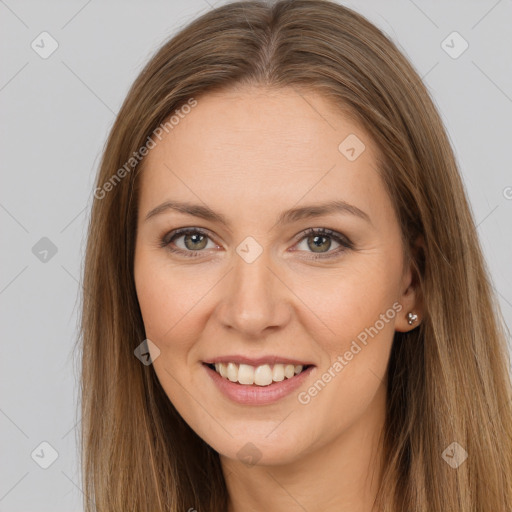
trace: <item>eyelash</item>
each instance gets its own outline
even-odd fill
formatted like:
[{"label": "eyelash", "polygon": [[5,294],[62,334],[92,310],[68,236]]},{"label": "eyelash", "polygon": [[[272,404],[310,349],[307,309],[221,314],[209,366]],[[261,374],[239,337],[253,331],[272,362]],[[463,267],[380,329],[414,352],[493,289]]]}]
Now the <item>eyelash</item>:
[{"label": "eyelash", "polygon": [[[307,237],[314,236],[322,236],[330,238],[339,243],[341,247],[329,253],[319,253],[306,258],[316,260],[333,258],[346,251],[354,248],[353,243],[346,237],[336,232],[326,228],[308,228],[302,235],[301,239],[298,239],[297,244]],[[210,238],[208,233],[199,228],[181,228],[165,235],[161,240],[160,247],[165,248],[173,253],[177,253],[186,257],[199,257],[202,250],[194,251],[185,251],[181,249],[172,248],[170,245],[175,239],[188,234],[200,234]]]}]

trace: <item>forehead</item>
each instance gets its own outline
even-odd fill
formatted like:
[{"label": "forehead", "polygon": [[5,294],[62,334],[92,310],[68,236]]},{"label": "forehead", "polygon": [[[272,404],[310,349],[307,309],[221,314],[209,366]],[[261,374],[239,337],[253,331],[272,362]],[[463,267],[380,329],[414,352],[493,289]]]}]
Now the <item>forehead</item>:
[{"label": "forehead", "polygon": [[204,199],[220,208],[226,199],[245,203],[250,207],[286,203],[295,203],[301,199],[314,201],[350,197],[361,209],[370,208],[370,195],[375,201],[384,191],[377,171],[376,146],[361,126],[345,115],[331,102],[317,93],[290,88],[275,90],[253,87],[206,94],[197,98],[197,105],[181,116],[178,123],[158,140],[145,159],[142,175],[141,202],[150,204],[184,194],[189,199]]}]

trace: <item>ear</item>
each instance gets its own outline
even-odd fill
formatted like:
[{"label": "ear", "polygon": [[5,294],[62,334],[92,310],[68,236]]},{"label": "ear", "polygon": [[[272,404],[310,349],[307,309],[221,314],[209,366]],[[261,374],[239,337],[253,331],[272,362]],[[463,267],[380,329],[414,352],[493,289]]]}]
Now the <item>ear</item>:
[{"label": "ear", "polygon": [[[416,239],[410,251],[411,256],[405,267],[401,284],[399,302],[403,307],[396,319],[395,324],[395,330],[399,332],[407,332],[419,326],[424,315],[424,308],[422,292],[418,275],[414,263],[416,261],[418,267],[423,268],[421,263],[424,259],[426,248],[423,236],[419,235]],[[417,315],[417,319],[410,325],[408,321],[408,314]]]}]

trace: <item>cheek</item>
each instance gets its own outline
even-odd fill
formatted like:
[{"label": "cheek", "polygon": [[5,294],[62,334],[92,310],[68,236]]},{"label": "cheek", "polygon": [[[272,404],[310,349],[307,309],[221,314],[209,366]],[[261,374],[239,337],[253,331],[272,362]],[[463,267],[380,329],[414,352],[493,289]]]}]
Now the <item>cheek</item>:
[{"label": "cheek", "polygon": [[[182,268],[178,269],[163,258],[150,250],[141,249],[136,257],[134,270],[136,289],[147,338],[157,345],[160,351],[159,356],[154,360],[152,365],[156,375],[165,393],[184,420],[203,438],[214,429],[215,425],[205,424],[204,408],[197,405],[208,402],[202,398],[190,399],[201,394],[196,390],[201,389],[201,382],[197,381],[197,371],[191,371],[190,362],[194,360],[194,348],[205,327],[202,319],[203,303],[200,298],[205,297],[212,286],[207,276],[199,278],[196,271]],[[216,438],[209,440],[213,442],[218,441],[219,432]],[[211,418],[206,414],[206,420]]]},{"label": "cheek", "polygon": [[149,249],[142,249],[136,253],[134,272],[137,295],[147,338],[157,345],[160,353],[153,363],[153,367],[166,393],[174,404],[182,411],[191,408],[187,399],[183,400],[183,386],[190,386],[192,375],[188,366],[191,352],[205,327],[201,320],[201,298],[206,295],[211,286],[207,277],[200,280],[192,270],[177,269],[166,260],[161,253],[156,253]]},{"label": "cheek", "polygon": [[176,312],[176,306],[175,301],[170,293],[166,275],[162,270],[152,262],[148,255],[141,251],[137,253],[135,261],[134,273],[137,296],[144,324],[147,337],[153,341],[159,346],[165,332],[171,328],[173,324],[173,312]]},{"label": "cheek", "polygon": [[[399,269],[392,265],[383,265],[376,257],[372,262],[369,258],[352,265],[348,264],[342,270],[338,269],[336,273],[315,280],[314,286],[309,282],[296,292],[298,296],[305,297],[307,303],[326,328],[327,338],[333,340],[332,349],[340,349],[339,344],[355,338],[367,328],[373,326],[380,316],[390,309],[398,298],[398,281]],[[384,328],[379,322],[379,330],[384,330],[388,338],[395,322],[389,321]],[[388,316],[393,320],[396,315],[396,311],[392,310]]]},{"label": "cheek", "polygon": [[[182,340],[181,332],[186,324],[189,335],[191,325],[200,327],[197,323],[192,324],[188,322],[189,318],[193,317],[197,307],[211,286],[208,277],[199,279],[193,269],[177,269],[166,260],[162,255],[151,250],[140,249],[136,254],[134,272],[137,295],[143,319],[147,337],[154,340],[157,344],[165,346],[170,340]],[[175,335],[180,331],[180,336]]]},{"label": "cheek", "polygon": [[[384,381],[395,330],[395,320],[402,308],[398,301],[398,282],[400,274],[400,259],[393,253],[384,254],[380,252],[353,260],[353,264],[348,263],[342,271],[328,279],[322,279],[314,288],[304,289],[300,293],[307,297],[325,326],[323,337],[317,339],[326,355],[316,377],[318,384],[313,389],[307,390],[301,403],[314,402],[313,408],[328,403],[336,403],[345,411],[362,411],[369,404]],[[323,414],[319,408],[318,413]]]}]

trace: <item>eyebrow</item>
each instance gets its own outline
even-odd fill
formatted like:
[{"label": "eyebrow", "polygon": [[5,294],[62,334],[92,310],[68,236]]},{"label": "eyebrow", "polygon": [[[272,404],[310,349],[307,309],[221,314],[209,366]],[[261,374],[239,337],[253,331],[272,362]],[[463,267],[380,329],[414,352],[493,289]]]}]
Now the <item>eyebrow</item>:
[{"label": "eyebrow", "polygon": [[[308,205],[287,210],[281,213],[278,218],[276,224],[289,224],[307,218],[311,218],[323,216],[336,213],[345,214],[349,214],[360,218],[371,224],[371,220],[368,214],[357,207],[342,200],[334,200],[325,203]],[[229,228],[230,224],[226,217],[220,213],[214,211],[206,205],[201,205],[178,201],[166,201],[148,212],[145,218],[146,221],[169,210],[174,210],[179,212],[222,224]]]}]

